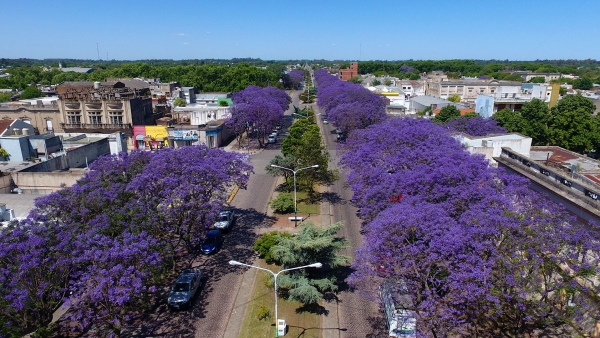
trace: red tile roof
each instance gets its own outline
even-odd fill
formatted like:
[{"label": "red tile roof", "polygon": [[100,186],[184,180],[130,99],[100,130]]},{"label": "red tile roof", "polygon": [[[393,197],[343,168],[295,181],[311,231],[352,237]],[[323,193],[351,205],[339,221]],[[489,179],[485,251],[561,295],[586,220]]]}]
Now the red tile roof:
[{"label": "red tile roof", "polygon": [[13,120],[0,120],[0,134],[4,133],[9,126],[15,121]]}]

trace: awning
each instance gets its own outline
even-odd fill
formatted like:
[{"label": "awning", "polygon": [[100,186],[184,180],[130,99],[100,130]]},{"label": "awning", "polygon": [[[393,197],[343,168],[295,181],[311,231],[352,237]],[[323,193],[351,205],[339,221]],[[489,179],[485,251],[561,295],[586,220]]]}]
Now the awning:
[{"label": "awning", "polygon": [[136,140],[141,141],[142,141],[146,138],[145,137],[144,135],[137,135],[136,138]]}]

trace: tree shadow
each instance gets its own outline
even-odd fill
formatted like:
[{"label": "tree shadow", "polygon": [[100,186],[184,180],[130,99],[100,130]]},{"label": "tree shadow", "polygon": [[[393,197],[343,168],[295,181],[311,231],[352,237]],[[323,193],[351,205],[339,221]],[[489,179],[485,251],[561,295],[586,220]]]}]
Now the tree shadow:
[{"label": "tree shadow", "polygon": [[337,193],[331,192],[324,192],[319,194],[319,202],[323,201],[336,205],[343,205],[347,203],[347,201],[341,198]]},{"label": "tree shadow", "polygon": [[320,315],[328,315],[329,311],[322,306],[317,303],[314,303],[310,304],[305,304],[297,308],[295,311],[298,314],[304,313],[308,313]]}]

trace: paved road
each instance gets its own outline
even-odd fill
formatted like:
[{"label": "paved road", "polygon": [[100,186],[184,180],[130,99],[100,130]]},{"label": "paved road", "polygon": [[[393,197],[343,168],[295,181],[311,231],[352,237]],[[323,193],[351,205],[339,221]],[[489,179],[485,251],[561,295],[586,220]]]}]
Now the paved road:
[{"label": "paved road", "polygon": [[[234,338],[238,336],[245,309],[245,304],[235,304],[240,292],[245,293],[251,292],[253,279],[252,271],[228,264],[229,259],[251,263],[256,258],[252,248],[260,228],[270,227],[276,219],[266,216],[266,208],[274,188],[275,180],[273,176],[266,174],[265,168],[273,157],[280,153],[280,145],[283,135],[279,135],[277,144],[269,144],[263,151],[249,156],[255,172],[250,177],[247,189],[238,191],[231,204],[237,215],[236,221],[230,232],[226,235],[223,247],[217,254],[210,256],[197,256],[191,265],[204,267],[207,278],[200,295],[195,299],[192,309],[178,312],[168,311],[165,304],[156,309],[154,314],[144,320],[141,330],[137,332],[138,336],[187,337],[217,337]],[[292,105],[287,112],[286,124],[291,122],[290,116],[293,109]],[[298,93],[294,93],[292,103],[298,106]]]},{"label": "paved road", "polygon": [[[385,320],[378,304],[369,301],[348,288],[346,284],[342,282],[338,298],[330,312],[333,315],[337,315],[337,326],[331,319],[324,321],[328,326],[340,328],[338,330],[324,330],[324,337],[385,337],[387,332]],[[339,181],[335,182],[328,190],[327,199],[330,203],[331,222],[345,221],[345,225],[340,231],[340,235],[349,240],[351,247],[344,253],[354,259],[355,255],[354,251],[362,244],[362,237],[360,233],[361,221],[356,215],[357,210],[351,203],[352,192],[347,184],[346,177],[342,172]],[[331,156],[330,168],[336,168],[339,160],[337,149],[337,138],[334,125],[322,123],[323,115],[318,121],[324,136],[325,142]],[[346,277],[351,273],[351,269],[347,269],[341,277]]]}]

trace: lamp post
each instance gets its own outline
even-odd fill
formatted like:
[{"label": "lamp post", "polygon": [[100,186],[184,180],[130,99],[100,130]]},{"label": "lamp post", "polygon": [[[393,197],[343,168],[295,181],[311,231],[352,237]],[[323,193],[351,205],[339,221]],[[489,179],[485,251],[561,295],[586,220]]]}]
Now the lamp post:
[{"label": "lamp post", "polygon": [[240,261],[230,260],[228,263],[231,265],[240,265],[253,268],[259,269],[271,273],[274,277],[274,284],[275,306],[275,321],[276,337],[279,337],[277,324],[278,318],[278,308],[277,285],[277,278],[281,273],[289,271],[294,270],[311,267],[320,268],[322,267],[322,263],[315,263],[308,265],[302,266],[286,269],[281,270],[276,273],[268,269],[260,267],[239,262]]},{"label": "lamp post", "polygon": [[296,191],[296,173],[302,170],[312,168],[317,168],[320,166],[318,165],[314,165],[302,168],[295,170],[289,169],[291,168],[282,167],[277,165],[271,164],[271,167],[274,167],[290,171],[293,173],[294,185],[294,214],[295,228],[297,225],[297,212]]}]

